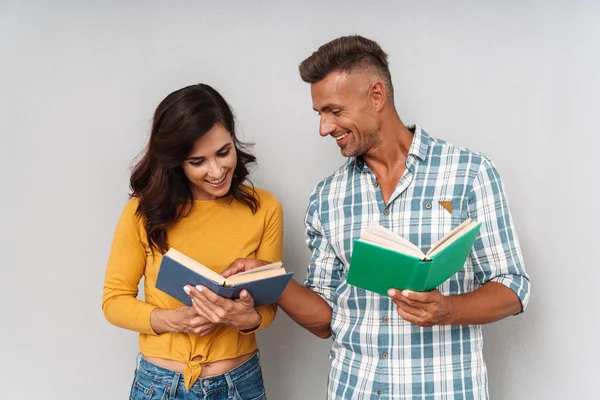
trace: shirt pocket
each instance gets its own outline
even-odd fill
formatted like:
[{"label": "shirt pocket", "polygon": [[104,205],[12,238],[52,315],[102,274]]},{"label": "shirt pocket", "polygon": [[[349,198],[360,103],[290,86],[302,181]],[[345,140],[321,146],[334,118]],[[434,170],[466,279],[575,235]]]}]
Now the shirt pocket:
[{"label": "shirt pocket", "polygon": [[467,217],[463,218],[459,200],[448,198],[440,198],[432,197],[423,199],[417,204],[413,204],[413,211],[416,207],[420,212],[415,214],[412,222],[411,232],[420,230],[420,246],[425,253],[429,248],[462,222]]},{"label": "shirt pocket", "polygon": [[[466,210],[462,205],[461,199],[440,198],[442,199],[429,199],[424,202],[423,207],[428,213],[428,217],[424,218],[423,225],[431,227],[429,238],[423,240],[430,240],[429,246],[423,246],[424,250],[428,250],[433,245],[468,218]],[[473,276],[473,268],[469,257],[466,261],[464,267],[440,286],[439,289],[444,295],[455,295],[464,293],[469,291],[467,283],[471,281]]]}]

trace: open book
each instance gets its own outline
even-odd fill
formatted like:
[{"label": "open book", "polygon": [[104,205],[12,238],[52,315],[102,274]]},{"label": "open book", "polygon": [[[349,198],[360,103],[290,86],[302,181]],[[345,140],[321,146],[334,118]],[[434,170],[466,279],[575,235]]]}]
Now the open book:
[{"label": "open book", "polygon": [[231,299],[237,299],[242,290],[247,290],[253,298],[256,306],[275,303],[291,279],[293,272],[286,272],[281,262],[272,263],[259,268],[244,272],[225,278],[212,270],[174,249],[170,248],[163,256],[155,286],[160,290],[168,294],[186,305],[191,305],[191,299],[185,292],[183,288],[187,285],[202,285],[219,295]]},{"label": "open book", "polygon": [[361,235],[359,239],[355,240],[347,281],[350,284],[385,295],[390,288],[395,288],[400,290],[429,291],[434,289],[463,268],[479,231],[481,223],[467,219],[435,243],[426,254],[411,242],[376,223],[372,223]]}]

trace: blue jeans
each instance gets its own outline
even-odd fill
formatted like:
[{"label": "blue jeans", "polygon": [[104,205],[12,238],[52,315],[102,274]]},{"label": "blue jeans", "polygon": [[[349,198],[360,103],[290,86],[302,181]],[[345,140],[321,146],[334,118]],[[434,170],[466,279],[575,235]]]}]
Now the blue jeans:
[{"label": "blue jeans", "polygon": [[190,400],[194,399],[209,400],[223,400],[227,399],[240,400],[266,400],[265,392],[259,360],[259,353],[257,352],[249,359],[235,368],[223,374],[204,378],[198,378],[188,392],[186,391],[182,373],[176,372],[159,366],[148,361],[142,356],[139,365],[136,371],[130,394],[129,400],[165,400],[169,399],[180,400]]}]

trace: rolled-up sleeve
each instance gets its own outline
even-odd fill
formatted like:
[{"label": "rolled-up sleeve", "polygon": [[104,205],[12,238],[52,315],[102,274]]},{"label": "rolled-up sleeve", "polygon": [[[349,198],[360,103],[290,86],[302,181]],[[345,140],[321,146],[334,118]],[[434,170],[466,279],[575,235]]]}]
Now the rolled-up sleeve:
[{"label": "rolled-up sleeve", "polygon": [[474,180],[468,199],[468,211],[471,218],[482,223],[480,231],[471,254],[471,259],[477,281],[482,284],[492,281],[500,283],[506,286],[516,293],[524,311],[527,306],[530,294],[530,280],[525,270],[521,251],[517,235],[513,223],[500,175],[491,161],[485,158]]},{"label": "rolled-up sleeve", "polygon": [[323,226],[319,216],[319,187],[317,187],[310,196],[309,204],[305,218],[306,234],[306,241],[309,248],[312,252],[312,257],[308,267],[307,274],[304,285],[318,294],[332,307],[336,301],[336,290],[341,283],[342,269],[342,264],[339,258],[335,254],[329,242],[324,234]]}]

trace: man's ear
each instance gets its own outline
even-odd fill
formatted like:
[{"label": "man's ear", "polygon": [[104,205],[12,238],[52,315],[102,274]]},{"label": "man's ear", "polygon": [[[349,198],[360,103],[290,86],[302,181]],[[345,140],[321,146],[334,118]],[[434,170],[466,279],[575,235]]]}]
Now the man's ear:
[{"label": "man's ear", "polygon": [[380,81],[375,81],[371,86],[369,90],[369,95],[372,101],[374,109],[378,112],[382,110],[384,106],[387,101],[387,92],[384,84]]}]

